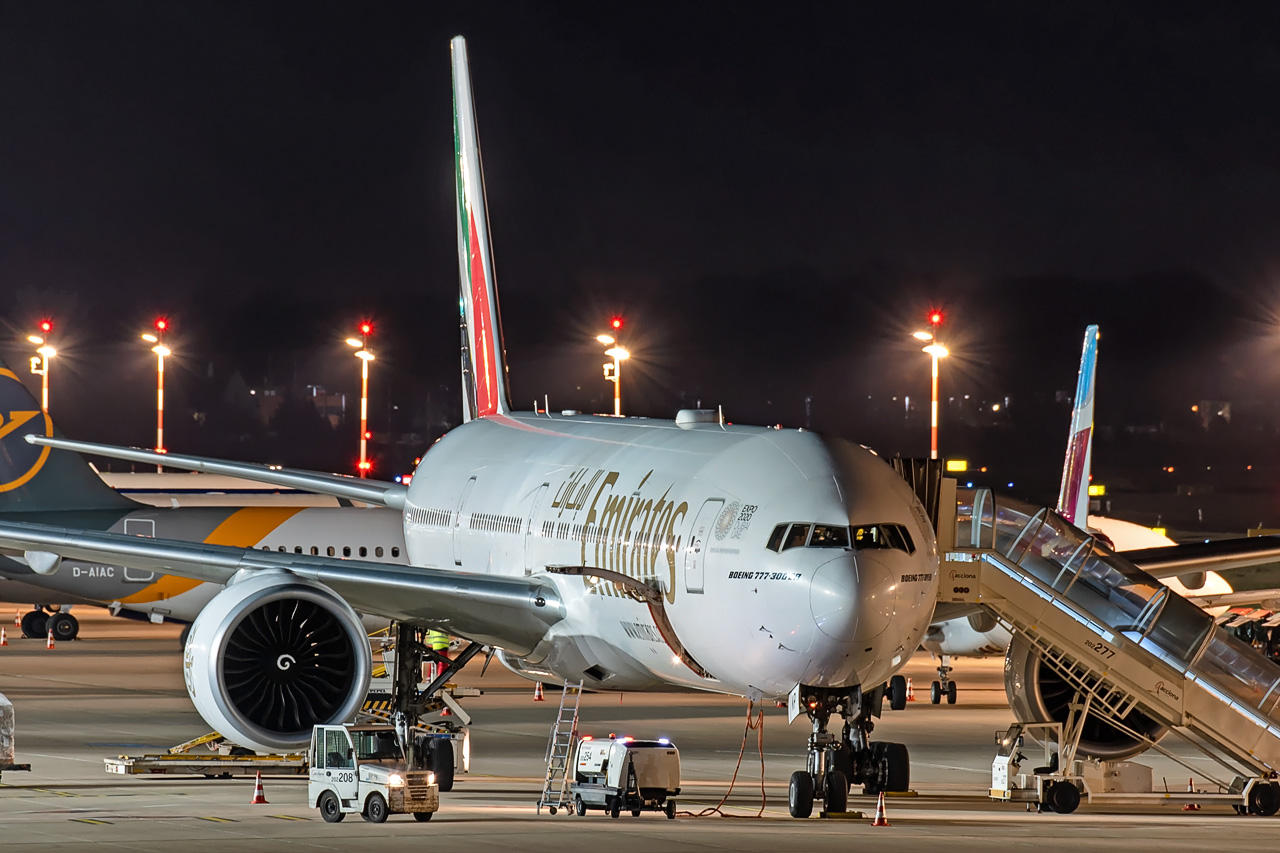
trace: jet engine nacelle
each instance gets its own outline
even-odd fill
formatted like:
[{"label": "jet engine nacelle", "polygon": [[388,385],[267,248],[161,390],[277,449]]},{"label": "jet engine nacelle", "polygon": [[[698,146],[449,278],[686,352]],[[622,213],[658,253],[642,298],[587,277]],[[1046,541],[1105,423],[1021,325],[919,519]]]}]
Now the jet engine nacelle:
[{"label": "jet engine nacelle", "polygon": [[[1005,687],[1011,709],[1019,722],[1065,722],[1076,691],[1055,668],[1049,665],[1022,635],[1014,634],[1007,650],[1005,664]],[[1121,760],[1148,749],[1150,745],[1119,729],[1090,712],[1085,723],[1078,750],[1079,757],[1103,760]],[[1165,726],[1134,709],[1122,720],[1125,726],[1157,742],[1167,731]]]},{"label": "jet engine nacelle", "polygon": [[354,718],[368,691],[371,666],[370,647],[359,616],[343,599],[321,584],[284,572],[264,571],[233,582],[211,600],[192,625],[184,654],[184,674],[188,693],[203,719],[232,742],[265,752],[296,750],[309,742],[313,725],[341,723]]}]

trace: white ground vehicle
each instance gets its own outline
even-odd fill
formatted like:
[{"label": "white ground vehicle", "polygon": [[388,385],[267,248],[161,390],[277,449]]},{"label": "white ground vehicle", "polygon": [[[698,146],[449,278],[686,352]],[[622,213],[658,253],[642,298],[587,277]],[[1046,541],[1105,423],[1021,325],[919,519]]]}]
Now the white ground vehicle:
[{"label": "white ground vehicle", "polygon": [[581,817],[590,808],[600,808],[616,819],[624,809],[637,816],[645,809],[663,811],[669,819],[674,819],[676,807],[675,797],[680,791],[680,762],[678,749],[667,739],[637,741],[630,737],[602,740],[596,740],[588,736],[580,739],[575,766],[575,780],[571,788],[576,814]]},{"label": "white ground vehicle", "polygon": [[325,822],[339,822],[348,814],[359,812],[368,821],[381,824],[390,814],[409,813],[418,821],[428,821],[439,808],[439,789],[433,773],[420,767],[421,762],[405,755],[394,727],[386,725],[348,725],[318,725],[314,727],[309,754],[310,768],[308,791],[309,802],[319,809]]}]

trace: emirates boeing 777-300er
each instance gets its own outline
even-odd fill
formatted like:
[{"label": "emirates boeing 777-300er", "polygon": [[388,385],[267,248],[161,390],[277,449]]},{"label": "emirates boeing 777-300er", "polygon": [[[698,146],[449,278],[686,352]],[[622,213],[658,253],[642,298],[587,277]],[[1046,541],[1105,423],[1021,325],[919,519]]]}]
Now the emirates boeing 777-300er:
[{"label": "emirates boeing 777-300er", "polygon": [[689,688],[770,700],[788,699],[793,713],[811,718],[807,766],[791,777],[791,814],[809,816],[816,796],[832,811],[843,810],[850,783],[876,790],[906,790],[910,771],[905,745],[869,740],[886,681],[911,657],[934,615],[939,559],[930,519],[910,487],[885,461],[863,447],[809,431],[724,424],[712,412],[684,411],[673,421],[512,411],[465,42],[452,40],[457,218],[463,335],[464,422],[426,452],[408,487],[250,465],[165,455],[164,466],[217,471],[379,503],[402,511],[408,566],[19,523],[10,515],[0,525],[0,546],[45,569],[62,560],[96,560],[226,585],[193,624],[183,657],[187,687],[200,714],[225,737],[259,749],[296,749],[309,739],[313,724],[351,719],[366,693],[371,659],[357,611],[446,632],[494,647],[507,667],[538,678],[555,677],[598,690]]}]

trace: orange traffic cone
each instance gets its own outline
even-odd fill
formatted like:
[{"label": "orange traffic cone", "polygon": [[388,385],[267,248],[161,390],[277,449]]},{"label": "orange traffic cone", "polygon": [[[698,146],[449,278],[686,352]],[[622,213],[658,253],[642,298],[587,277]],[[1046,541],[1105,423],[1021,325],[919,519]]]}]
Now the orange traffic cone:
[{"label": "orange traffic cone", "polygon": [[883,791],[879,795],[875,816],[871,825],[877,827],[887,827],[892,825],[887,820],[885,814],[885,804]]},{"label": "orange traffic cone", "polygon": [[538,702],[545,701],[543,684],[540,682],[536,682],[533,701]]},{"label": "orange traffic cone", "polygon": [[254,794],[250,804],[268,804],[268,801],[266,800],[261,777],[261,771],[257,771]]},{"label": "orange traffic cone", "polygon": [[54,637],[52,629],[49,629],[47,636],[47,641],[46,648],[50,650],[55,649],[55,644]]},{"label": "orange traffic cone", "polygon": [[908,676],[907,681],[906,701],[911,702],[917,701],[914,692],[911,678]]},{"label": "orange traffic cone", "polygon": [[0,626],[0,647],[7,646],[8,643],[4,628]]},{"label": "orange traffic cone", "polygon": [[21,627],[21,611],[16,609],[15,614],[14,627]]},{"label": "orange traffic cone", "polygon": [[[1201,810],[1201,806],[1197,803],[1186,803],[1182,808],[1183,811],[1196,811]],[[1196,793],[1193,784],[1193,779],[1189,778],[1188,783],[1188,794]]]}]

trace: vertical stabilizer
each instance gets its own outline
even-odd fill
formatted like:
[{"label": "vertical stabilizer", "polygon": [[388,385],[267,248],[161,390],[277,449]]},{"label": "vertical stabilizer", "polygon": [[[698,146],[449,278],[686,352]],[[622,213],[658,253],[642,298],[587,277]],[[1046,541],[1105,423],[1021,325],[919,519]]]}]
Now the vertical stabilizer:
[{"label": "vertical stabilizer", "polygon": [[456,192],[457,196],[457,230],[460,272],[460,308],[462,327],[462,355],[464,420],[509,412],[511,408],[487,214],[482,164],[475,117],[465,39],[458,35],[452,39]]},{"label": "vertical stabilizer", "polygon": [[1094,419],[1094,401],[1098,334],[1098,325],[1091,325],[1086,328],[1072,415],[1071,426],[1064,465],[1057,510],[1066,520],[1083,529],[1087,525],[1088,511],[1088,485],[1091,474],[1091,454]]},{"label": "vertical stabilizer", "polygon": [[27,435],[61,436],[51,420],[13,372],[0,360],[0,513],[133,508],[137,505],[106,485],[79,454],[30,444],[25,440]]}]

